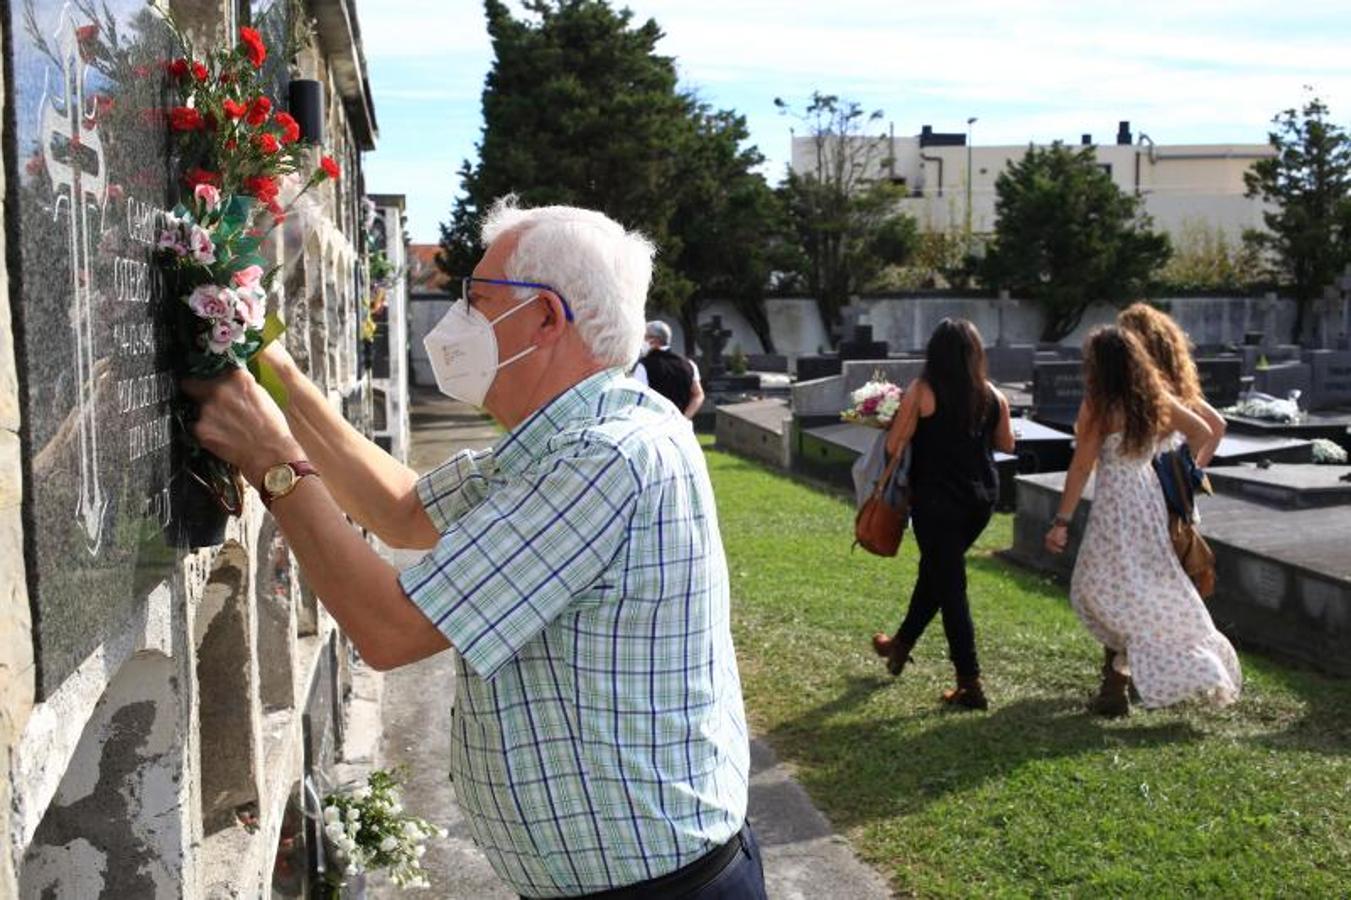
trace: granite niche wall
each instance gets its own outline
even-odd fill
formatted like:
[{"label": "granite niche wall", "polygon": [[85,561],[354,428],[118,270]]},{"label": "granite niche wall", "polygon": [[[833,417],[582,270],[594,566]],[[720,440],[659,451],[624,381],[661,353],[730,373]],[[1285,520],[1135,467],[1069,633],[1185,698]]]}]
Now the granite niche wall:
[{"label": "granite niche wall", "polygon": [[[304,896],[323,858],[304,813],[342,755],[343,708],[350,684],[352,653],[301,578],[286,542],[251,492],[242,515],[230,519],[191,481],[174,427],[181,403],[161,327],[162,294],[150,258],[161,210],[173,205],[178,188],[158,110],[167,102],[161,62],[172,51],[164,21],[144,0],[17,0],[2,9],[10,78],[4,86],[4,278],[0,278],[0,757],[8,776],[0,782],[0,898],[188,898]],[[359,151],[369,145],[374,123],[354,122],[351,74],[329,60],[361,58],[353,23],[346,47],[332,33],[277,74],[318,79],[326,86],[326,145],[344,166],[343,185],[324,185],[263,248],[283,273],[273,300],[291,324],[286,344],[341,408],[360,420],[365,396],[357,361]],[[240,22],[276,27],[285,3],[192,1],[172,5],[198,39],[232,35]],[[347,5],[321,0],[308,7],[332,23]]]}]

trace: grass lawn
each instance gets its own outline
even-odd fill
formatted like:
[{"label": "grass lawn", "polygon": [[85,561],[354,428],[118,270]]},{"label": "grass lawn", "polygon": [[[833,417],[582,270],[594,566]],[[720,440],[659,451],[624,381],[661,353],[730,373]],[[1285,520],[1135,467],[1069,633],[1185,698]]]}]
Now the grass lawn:
[{"label": "grass lawn", "polygon": [[708,454],[732,581],[735,632],[749,716],[863,858],[883,871],[901,896],[1326,897],[1351,895],[1351,684],[1284,667],[1254,654],[1244,654],[1245,697],[1229,710],[1138,711],[1126,721],[1106,722],[1084,712],[1084,702],[1095,687],[1101,651],[1079,625],[1060,586],[1002,562],[990,554],[1010,543],[1011,517],[997,516],[969,560],[970,590],[991,710],[985,714],[942,709],[936,698],[952,679],[940,622],[936,617],[903,677],[893,681],[868,646],[871,633],[896,628],[915,575],[913,536],[907,536],[899,561],[850,552],[852,509],[845,501],[711,448]]}]

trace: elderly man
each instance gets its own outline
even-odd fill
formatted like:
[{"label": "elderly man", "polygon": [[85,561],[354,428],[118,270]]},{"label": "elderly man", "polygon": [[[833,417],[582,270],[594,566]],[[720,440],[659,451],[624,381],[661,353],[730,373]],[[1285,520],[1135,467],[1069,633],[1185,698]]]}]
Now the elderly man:
[{"label": "elderly man", "polygon": [[659,319],[647,323],[645,331],[647,351],[632,371],[635,379],[669,399],[689,419],[693,420],[701,407],[705,398],[697,365],[692,361],[670,350],[672,335],[670,327]]},{"label": "elderly man", "polygon": [[[452,647],[458,653],[450,763],[457,796],[475,838],[500,878],[524,897],[764,898],[760,854],[746,822],[748,743],[739,678],[730,633],[727,571],[706,466],[693,433],[676,411],[623,376],[640,348],[653,247],[600,213],[565,207],[520,210],[510,198],[493,206],[482,227],[485,255],[427,344],[441,390],[486,409],[509,431],[490,451],[460,454],[420,479],[344,423],[283,351],[266,350],[290,393],[284,414],[245,373],[185,386],[202,408],[195,432],[205,446],[239,467],[269,505],[316,592],[371,666],[389,670]],[[343,512],[393,546],[430,549],[420,562],[399,574],[346,521]]]}]

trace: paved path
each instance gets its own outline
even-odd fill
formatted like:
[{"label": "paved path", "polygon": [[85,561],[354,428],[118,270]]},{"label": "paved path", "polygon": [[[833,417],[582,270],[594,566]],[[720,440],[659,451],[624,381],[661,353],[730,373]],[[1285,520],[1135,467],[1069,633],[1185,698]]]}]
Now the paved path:
[{"label": "paved path", "polygon": [[[386,765],[406,764],[411,771],[404,804],[412,811],[451,830],[449,840],[432,843],[424,860],[433,888],[400,894],[385,886],[373,883],[370,895],[391,900],[397,896],[451,900],[507,900],[516,896],[503,887],[472,843],[454,800],[448,776],[448,728],[453,675],[450,654],[441,655],[387,674],[383,684],[384,760]],[[883,878],[860,862],[762,741],[753,741],[750,816],[763,848],[770,900],[873,900],[892,896]],[[460,449],[488,445],[499,432],[471,409],[435,394],[419,393],[414,396],[412,466],[424,472]]]}]

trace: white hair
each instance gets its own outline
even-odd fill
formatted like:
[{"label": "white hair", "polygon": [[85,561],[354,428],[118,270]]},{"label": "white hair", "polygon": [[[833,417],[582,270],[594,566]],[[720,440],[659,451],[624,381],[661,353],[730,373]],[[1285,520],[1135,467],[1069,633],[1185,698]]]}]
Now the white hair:
[{"label": "white hair", "polygon": [[[642,234],[628,230],[600,212],[575,207],[551,206],[528,209],[519,208],[515,194],[499,198],[483,218],[480,238],[485,247],[508,234],[517,235],[517,243],[504,266],[507,279],[548,284],[570,305],[578,333],[595,358],[604,365],[628,367],[636,360],[643,342],[645,301],[651,280],[655,245]],[[528,296],[530,289],[517,289],[519,296]]]}]

